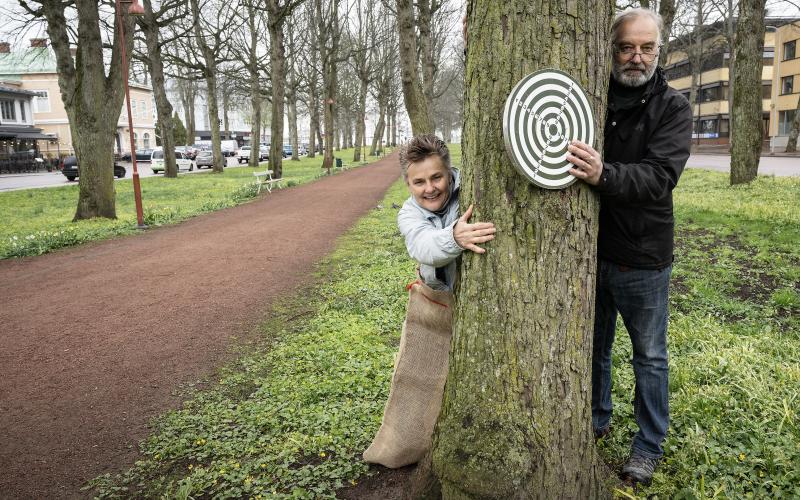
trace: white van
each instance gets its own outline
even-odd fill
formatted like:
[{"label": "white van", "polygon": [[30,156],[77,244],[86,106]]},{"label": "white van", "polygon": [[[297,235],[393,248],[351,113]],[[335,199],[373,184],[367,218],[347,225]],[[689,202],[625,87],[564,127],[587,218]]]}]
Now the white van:
[{"label": "white van", "polygon": [[[163,149],[154,149],[151,155],[151,168],[154,173],[165,172],[165,162]],[[185,169],[183,170],[193,171],[195,166],[195,162],[187,157],[184,153],[177,151],[175,152],[176,158],[176,162],[178,170]]]},{"label": "white van", "polygon": [[221,140],[221,150],[224,157],[232,156],[236,156],[237,151],[239,147],[237,140]]}]

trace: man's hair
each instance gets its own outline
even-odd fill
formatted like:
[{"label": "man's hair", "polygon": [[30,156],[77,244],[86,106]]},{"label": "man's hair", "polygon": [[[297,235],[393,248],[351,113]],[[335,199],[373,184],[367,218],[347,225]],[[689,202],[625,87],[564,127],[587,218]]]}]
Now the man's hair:
[{"label": "man's hair", "polygon": [[663,27],[663,21],[661,16],[656,12],[650,9],[644,8],[633,8],[617,13],[611,29],[612,31],[612,44],[616,45],[619,39],[619,33],[622,26],[626,23],[640,17],[650,18],[655,24],[657,28],[657,36],[656,43],[661,44],[661,35]]},{"label": "man's hair", "polygon": [[426,134],[414,137],[405,145],[400,149],[400,162],[404,179],[408,179],[408,167],[410,164],[420,162],[431,156],[438,156],[446,167],[450,170],[451,166],[449,151],[444,141],[432,134]]}]

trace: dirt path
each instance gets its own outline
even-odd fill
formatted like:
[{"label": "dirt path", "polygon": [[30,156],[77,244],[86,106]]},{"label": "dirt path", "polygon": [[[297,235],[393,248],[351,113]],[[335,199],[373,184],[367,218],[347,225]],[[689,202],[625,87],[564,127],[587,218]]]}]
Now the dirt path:
[{"label": "dirt path", "polygon": [[277,191],[251,203],[195,218],[176,226],[151,230],[141,235],[87,245],[35,258],[0,261],[0,480],[0,498],[46,498],[81,497],[80,486],[94,476],[129,465],[135,459],[138,441],[146,435],[148,419],[180,402],[173,389],[210,373],[224,356],[232,338],[244,336],[256,325],[272,301],[309,282],[312,265],[334,248],[335,239],[378,202],[400,173],[396,155],[374,164],[292,189]]}]

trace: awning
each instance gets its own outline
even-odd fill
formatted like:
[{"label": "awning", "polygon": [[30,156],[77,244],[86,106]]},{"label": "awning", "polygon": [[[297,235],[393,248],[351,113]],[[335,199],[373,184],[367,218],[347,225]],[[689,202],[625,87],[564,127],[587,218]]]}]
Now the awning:
[{"label": "awning", "polygon": [[54,135],[50,135],[41,133],[37,133],[19,133],[16,135],[17,139],[24,140],[24,139],[45,140],[54,140],[58,138]]}]

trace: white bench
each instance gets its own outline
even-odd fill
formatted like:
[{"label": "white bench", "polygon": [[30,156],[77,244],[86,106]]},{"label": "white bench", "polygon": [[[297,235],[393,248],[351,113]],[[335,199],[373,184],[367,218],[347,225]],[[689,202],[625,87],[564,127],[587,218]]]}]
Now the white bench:
[{"label": "white bench", "polygon": [[261,194],[260,193],[261,187],[266,187],[267,191],[271,193],[273,185],[277,185],[280,189],[282,187],[281,185],[283,178],[276,179],[272,177],[273,171],[269,169],[263,172],[254,172],[253,174],[256,178],[256,183],[258,187],[257,193]]}]

